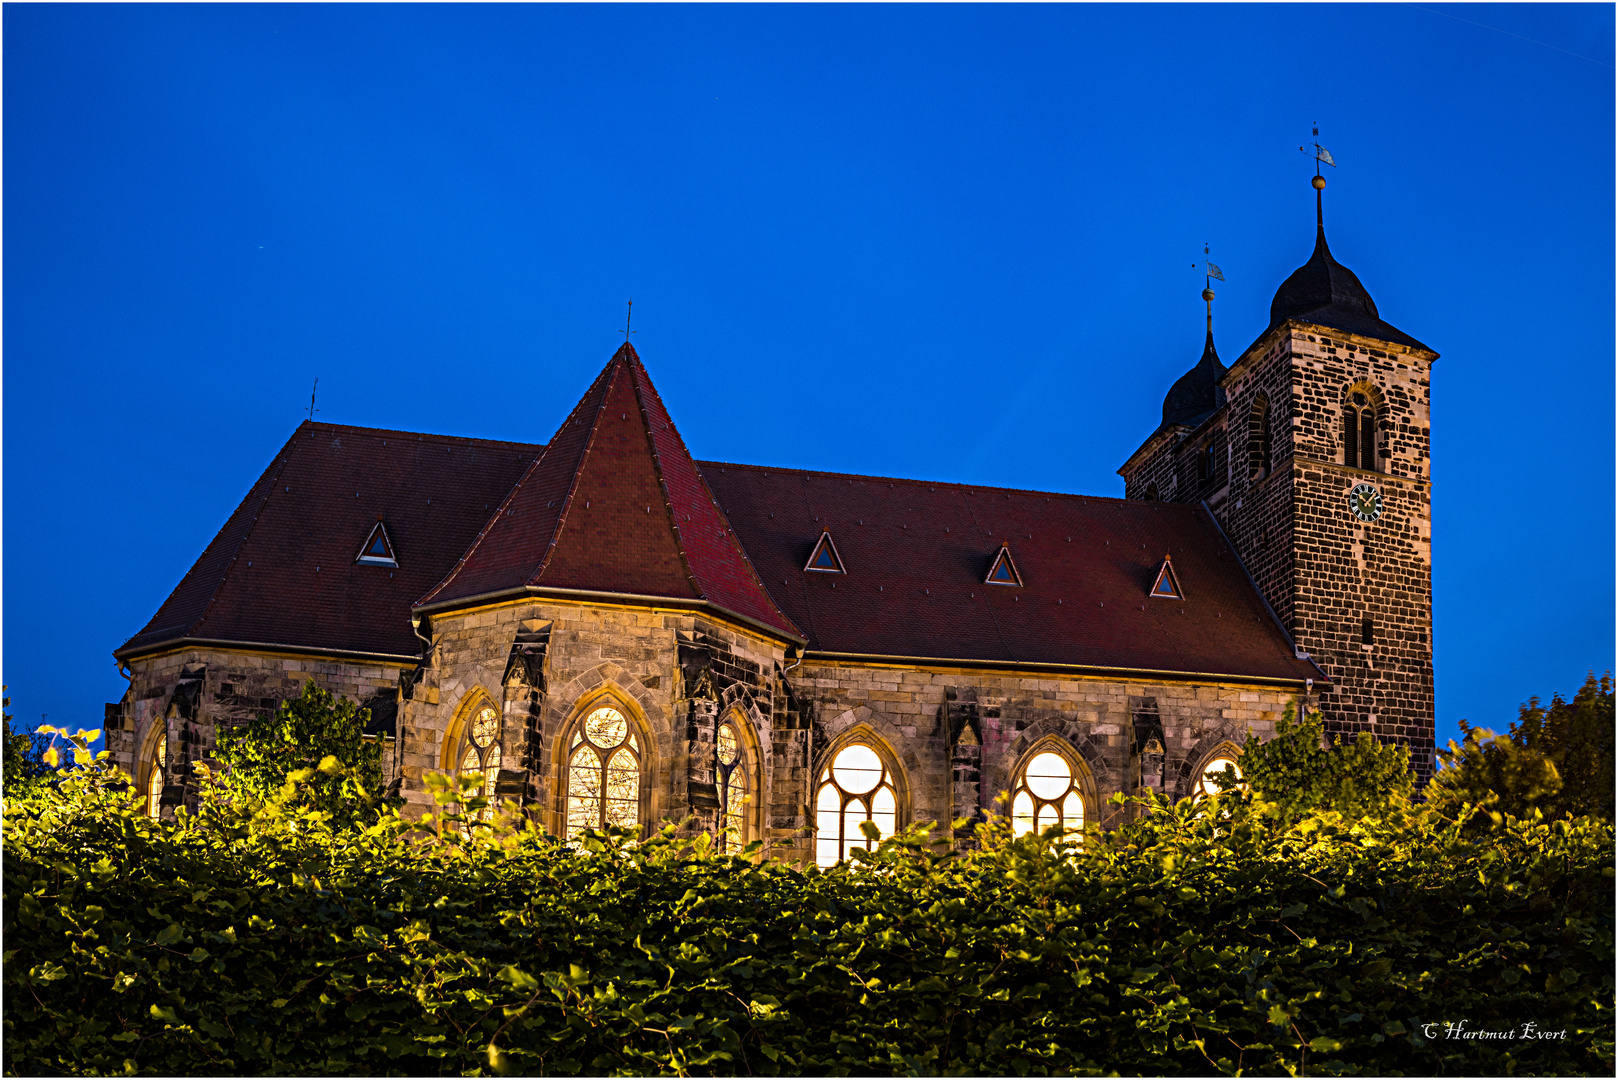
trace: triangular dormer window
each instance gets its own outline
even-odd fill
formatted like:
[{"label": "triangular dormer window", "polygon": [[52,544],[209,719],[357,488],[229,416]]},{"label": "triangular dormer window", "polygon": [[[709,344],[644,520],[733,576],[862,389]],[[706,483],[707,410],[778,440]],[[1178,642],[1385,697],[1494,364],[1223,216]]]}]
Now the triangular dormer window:
[{"label": "triangular dormer window", "polygon": [[383,524],[379,519],[368,537],[355,562],[360,564],[396,567],[397,563],[393,548]]},{"label": "triangular dormer window", "polygon": [[805,571],[813,571],[833,573],[842,573],[846,572],[829,531],[823,531],[812,552],[804,568]]},{"label": "triangular dormer window", "polygon": [[1023,584],[1020,574],[1015,565],[1008,547],[1003,545],[995,557],[985,581],[988,584],[1019,586]]},{"label": "triangular dormer window", "polygon": [[1166,555],[1157,574],[1150,595],[1155,598],[1178,599],[1184,600],[1184,595],[1169,557]]}]

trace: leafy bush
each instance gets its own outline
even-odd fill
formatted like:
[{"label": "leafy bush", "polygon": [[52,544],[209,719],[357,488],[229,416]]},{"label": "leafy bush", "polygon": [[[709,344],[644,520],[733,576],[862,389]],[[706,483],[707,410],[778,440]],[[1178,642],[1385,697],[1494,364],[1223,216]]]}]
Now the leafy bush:
[{"label": "leafy bush", "polygon": [[[266,800],[281,790],[290,772],[310,769],[309,778],[298,790],[312,807],[329,812],[343,821],[382,797],[381,743],[363,736],[369,713],[352,700],[335,695],[309,680],[298,698],[283,701],[273,714],[263,714],[246,723],[220,734],[215,756],[227,769],[223,781],[233,793],[254,801]],[[318,764],[329,756],[341,767],[335,771],[320,771]]]},{"label": "leafy bush", "polygon": [[[0,761],[0,780],[9,796],[16,797],[26,794],[44,784],[51,771],[45,762],[45,754],[51,743],[50,736],[42,733],[37,726],[27,731],[14,731],[11,725],[13,718],[9,713],[0,712],[0,722],[3,726],[3,757]],[[10,708],[10,697],[0,697],[0,709]]]},{"label": "leafy bush", "polygon": [[1452,809],[1465,804],[1481,805],[1491,814],[1524,816],[1536,809],[1548,817],[1589,814],[1611,821],[1614,817],[1614,697],[1611,675],[1598,678],[1592,673],[1571,703],[1554,694],[1550,708],[1541,707],[1537,697],[1520,707],[1519,720],[1511,724],[1509,736],[1496,736],[1492,731],[1460,721],[1464,744],[1438,751],[1443,767],[1427,791],[1434,804]]},{"label": "leafy bush", "polygon": [[[1605,822],[1509,819],[1481,840],[1427,807],[1398,806],[1354,822],[1333,811],[1297,819],[1256,793],[1229,793],[1199,804],[1150,803],[1139,821],[1074,846],[1055,831],[1013,840],[1003,822],[985,827],[983,850],[959,857],[914,829],[829,872],[721,855],[668,829],[642,844],[612,829],[567,847],[511,818],[471,824],[486,802],[445,776],[432,780],[439,812],[414,823],[385,808],[364,828],[339,829],[305,794],[342,769],[301,770],[261,805],[206,793],[200,810],[168,824],[145,817],[103,761],[74,771],[51,796],[6,803],[3,899],[6,1070],[13,1073],[822,1074],[1273,1073],[1412,1075],[1613,1071],[1613,831]],[[1446,1022],[1514,1033],[1500,1041],[1446,1038]],[[1560,1037],[1523,1037],[1525,1022]]]},{"label": "leafy bush", "polygon": [[[1301,721],[1295,720],[1295,708],[1289,704],[1270,741],[1260,741],[1256,735],[1248,736],[1241,758],[1244,782],[1264,799],[1274,804],[1287,819],[1295,820],[1318,811],[1334,811],[1354,820],[1399,806],[1409,797],[1413,784],[1407,746],[1381,744],[1368,732],[1359,732],[1355,740],[1345,745],[1339,735],[1328,748],[1324,735],[1324,721],[1319,711],[1307,711]],[[1228,790],[1233,782],[1222,777],[1220,787]]]}]

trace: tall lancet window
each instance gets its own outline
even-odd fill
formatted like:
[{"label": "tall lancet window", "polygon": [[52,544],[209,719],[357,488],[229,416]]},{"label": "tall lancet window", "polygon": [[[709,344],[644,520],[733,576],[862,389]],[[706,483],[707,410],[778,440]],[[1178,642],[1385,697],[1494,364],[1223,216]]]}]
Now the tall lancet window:
[{"label": "tall lancet window", "polygon": [[501,725],[500,715],[494,707],[486,705],[477,710],[467,728],[459,763],[459,771],[465,774],[477,774],[481,779],[476,793],[490,799],[491,803],[480,814],[480,820],[491,820],[494,812],[492,802],[495,794],[495,786],[501,763],[500,733]]},{"label": "tall lancet window", "polygon": [[1267,396],[1260,393],[1255,399],[1250,412],[1248,447],[1251,479],[1263,479],[1271,473],[1270,404]]},{"label": "tall lancet window", "polygon": [[1377,471],[1376,406],[1365,393],[1356,391],[1351,396],[1351,403],[1344,408],[1344,460],[1347,465],[1369,471]]},{"label": "tall lancet window", "polygon": [[642,744],[624,714],[609,705],[592,710],[574,731],[571,737],[567,771],[567,803],[565,835],[572,836],[584,830],[602,828],[607,825],[633,829],[640,825]]},{"label": "tall lancet window", "polygon": [[746,747],[735,724],[727,719],[719,728],[716,746],[716,787],[720,805],[719,824],[721,831],[717,841],[719,851],[740,851],[749,840],[745,810],[750,794],[750,780]]},{"label": "tall lancet window", "polygon": [[167,732],[164,728],[156,736],[151,760],[148,769],[146,790],[148,815],[154,818],[160,817],[161,807],[161,798],[166,778],[166,754]]},{"label": "tall lancet window", "polygon": [[816,863],[823,868],[847,858],[855,848],[872,849],[875,845],[866,839],[860,827],[862,822],[871,821],[876,827],[880,840],[892,836],[896,830],[898,805],[893,775],[880,755],[871,746],[855,743],[842,748],[822,774],[816,798]]}]

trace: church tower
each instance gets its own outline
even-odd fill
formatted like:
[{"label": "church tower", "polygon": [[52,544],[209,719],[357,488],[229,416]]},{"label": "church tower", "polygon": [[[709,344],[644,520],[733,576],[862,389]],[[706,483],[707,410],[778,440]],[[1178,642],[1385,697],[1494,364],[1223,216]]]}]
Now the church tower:
[{"label": "church tower", "polygon": [[1430,374],[1438,353],[1386,322],[1357,276],[1335,260],[1326,242],[1322,201],[1325,179],[1316,175],[1317,232],[1312,256],[1283,283],[1273,298],[1269,327],[1225,370],[1214,353],[1211,324],[1202,360],[1175,384],[1164,404],[1163,424],[1121,468],[1128,498],[1208,503],[1299,652],[1313,660],[1326,678],[1310,700],[1325,715],[1328,732],[1350,738],[1361,730],[1410,747],[1412,764],[1423,779],[1432,775],[1435,725],[1431,598]]}]

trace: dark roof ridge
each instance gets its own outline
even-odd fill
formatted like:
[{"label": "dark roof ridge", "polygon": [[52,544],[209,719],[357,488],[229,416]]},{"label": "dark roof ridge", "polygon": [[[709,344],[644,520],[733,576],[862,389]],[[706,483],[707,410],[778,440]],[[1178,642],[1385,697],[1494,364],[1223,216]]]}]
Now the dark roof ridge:
[{"label": "dark roof ridge", "polygon": [[980,491],[1115,503],[1140,502],[1138,500],[1073,492],[1050,491],[1038,489],[1025,489],[952,481],[936,481],[913,478],[844,473],[825,470],[778,466],[753,465],[745,463],[697,460],[696,464],[703,470],[711,466],[726,469],[732,468],[843,479],[886,482],[890,484],[901,483],[911,485],[962,489]]},{"label": "dark roof ridge", "polygon": [[[580,414],[598,387],[614,367],[614,361],[609,361],[566,417],[548,444],[538,444],[541,449],[487,520],[450,570],[430,589],[414,602],[414,607],[429,605],[447,585],[456,578],[523,491],[526,484],[547,461],[550,454],[564,452],[557,448],[562,435]],[[552,549],[549,543],[559,534],[563,511],[558,513],[552,523],[544,554],[538,566],[542,566]],[[577,462],[575,462],[569,492],[577,479]],[[532,581],[538,567],[525,575],[524,581]]]},{"label": "dark roof ridge", "polygon": [[364,435],[410,437],[418,440],[431,440],[437,442],[464,443],[478,443],[512,449],[530,449],[543,450],[547,444],[487,438],[478,436],[467,436],[428,432],[381,428],[367,426],[305,420],[299,423],[299,428],[316,427]]}]

